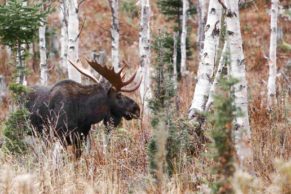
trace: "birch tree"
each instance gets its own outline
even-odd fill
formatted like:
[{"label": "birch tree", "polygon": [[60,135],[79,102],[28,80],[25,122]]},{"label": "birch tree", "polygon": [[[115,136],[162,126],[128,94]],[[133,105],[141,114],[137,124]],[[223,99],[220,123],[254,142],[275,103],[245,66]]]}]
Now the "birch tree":
[{"label": "birch tree", "polygon": [[186,52],[186,47],[187,29],[188,12],[189,6],[189,1],[187,0],[183,0],[182,18],[182,25],[181,42],[181,74],[183,75],[187,71],[186,62],[187,57]]},{"label": "birch tree", "polygon": [[6,83],[3,75],[0,75],[0,106],[2,102],[2,98],[6,95]]},{"label": "birch tree", "polygon": [[[46,38],[45,40],[46,26],[45,21],[41,20],[43,21],[40,21],[39,33],[39,37],[40,59],[40,81],[41,85],[47,85],[48,77],[47,57],[46,54]],[[43,9],[45,9],[45,5],[43,5]]]},{"label": "birch tree", "polygon": [[147,112],[148,107],[147,106],[147,101],[151,96],[151,90],[150,86],[151,82],[150,75],[151,77],[150,71],[151,67],[150,66],[150,13],[151,15],[150,8],[150,0],[141,0],[141,11],[140,30],[139,45],[140,65],[140,69],[139,71],[143,78],[142,81],[140,88],[140,94],[142,101],[144,104],[145,111]]},{"label": "birch tree", "polygon": [[204,47],[199,65],[198,70],[197,77],[197,81],[194,93],[193,98],[189,112],[189,118],[191,119],[198,116],[202,112],[205,110],[205,105],[207,101],[209,94],[210,88],[212,83],[212,79],[214,68],[216,51],[219,43],[220,21],[222,12],[222,7],[217,0],[210,0],[209,5],[207,20],[205,31],[205,36]]},{"label": "birch tree", "polygon": [[60,61],[61,67],[63,71],[67,71],[68,69],[67,59],[68,53],[68,19],[68,10],[66,2],[65,1],[67,0],[63,0],[60,5],[60,13],[59,15],[61,23],[61,30],[60,43],[61,41],[60,47],[61,45],[60,52]]},{"label": "birch tree", "polygon": [[229,48],[229,46],[227,42],[225,42],[223,48],[222,52],[217,69],[213,82],[210,89],[210,93],[209,97],[207,101],[205,110],[208,111],[212,104],[214,100],[213,95],[214,97],[215,91],[215,90],[217,87],[219,81],[222,75],[223,69],[224,68],[226,64],[230,53]]},{"label": "birch tree", "polygon": [[269,108],[276,103],[276,77],[277,73],[276,60],[277,38],[277,27],[278,9],[278,5],[279,1],[277,0],[272,0],[271,13],[271,25],[270,23],[271,29],[270,41],[269,56],[269,69],[268,88],[268,104]]},{"label": "birch tree", "polygon": [[240,28],[238,0],[227,0],[227,8],[228,8],[226,16],[227,32],[230,50],[230,70],[229,72],[232,77],[238,80],[238,83],[234,84],[234,88],[235,106],[240,110],[241,114],[236,117],[235,122],[235,127],[234,134],[237,154],[241,162],[242,167],[248,163],[248,162],[252,162],[251,137],[248,109],[248,95],[246,75],[245,66],[245,60],[243,51],[242,46],[242,38]]},{"label": "birch tree", "polygon": [[177,45],[178,33],[176,32],[174,32],[173,37],[173,43],[174,41],[173,49],[173,77],[174,89],[176,90],[178,87],[177,78],[178,80],[177,62]]},{"label": "birch tree", "polygon": [[111,30],[112,40],[112,51],[111,49],[112,57],[112,64],[116,72],[117,71],[120,69],[119,58],[119,0],[109,0],[112,16],[112,26]]},{"label": "birch tree", "polygon": [[[16,61],[16,69],[18,70],[16,78],[16,83],[17,83],[21,84],[26,85],[25,70],[25,56],[24,58],[25,52],[24,53],[26,46],[27,45],[23,44],[19,39],[17,46]],[[26,6],[27,6],[28,1],[24,0],[21,2],[23,7]]]},{"label": "birch tree", "polygon": [[[78,8],[78,4],[77,0],[64,0],[67,4],[68,10],[68,59],[76,63],[79,59],[79,54],[78,56],[79,48],[79,27]],[[68,65],[68,75],[69,79],[71,79],[77,82],[81,83],[81,75],[72,65]]]},{"label": "birch tree", "polygon": [[204,41],[205,35],[204,30],[206,22],[207,10],[207,0],[199,0],[198,3],[197,9],[198,19],[198,37],[197,41],[199,46],[199,51],[201,52],[203,51]]}]

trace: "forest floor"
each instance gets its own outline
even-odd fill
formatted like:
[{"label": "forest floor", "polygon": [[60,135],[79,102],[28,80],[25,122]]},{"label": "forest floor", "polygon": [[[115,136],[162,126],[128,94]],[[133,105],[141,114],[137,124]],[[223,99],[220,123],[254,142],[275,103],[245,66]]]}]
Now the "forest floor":
[{"label": "forest floor", "polygon": [[[211,170],[214,162],[208,155],[208,144],[199,145],[194,143],[197,149],[194,155],[183,152],[180,156],[180,169],[175,169],[176,174],[170,179],[165,174],[158,190],[149,172],[148,163],[147,148],[152,132],[149,119],[144,116],[141,120],[125,121],[111,134],[111,141],[105,152],[103,125],[99,123],[92,132],[92,147],[90,153],[84,153],[79,161],[75,161],[65,154],[64,159],[58,167],[53,161],[51,145],[37,153],[33,152],[22,156],[17,156],[0,152],[0,193],[156,193],[160,191],[164,193],[209,193],[208,183],[214,180]],[[291,21],[286,17],[280,17],[278,25],[283,34],[278,46],[277,62],[279,74],[277,85],[277,95],[278,103],[275,109],[270,112],[266,107],[266,98],[268,71],[267,58],[269,49],[270,25],[270,18],[268,11],[270,4],[263,0],[258,0],[241,9],[240,16],[249,92],[249,109],[252,133],[252,143],[254,154],[254,169],[246,171],[253,172],[252,176],[246,172],[237,170],[233,179],[233,185],[238,193],[291,193],[291,160],[291,133],[291,91],[287,89],[291,84],[284,79],[281,73],[291,76],[291,51],[286,44],[291,44]],[[107,54],[109,63],[111,44],[111,37],[110,33],[111,21],[110,9],[106,0],[88,1],[83,2],[80,8],[80,23],[83,27],[80,36],[80,55],[81,59],[89,58],[93,50],[99,51],[104,50]],[[126,61],[131,69],[136,69],[139,63],[138,49],[139,19],[137,8],[127,11],[121,7],[121,20],[120,24],[121,32],[121,59]],[[197,37],[197,16],[193,16],[189,21],[192,56],[187,62],[191,73],[179,82],[179,96],[180,107],[179,118],[187,118],[187,113],[191,102],[195,84],[195,76],[198,64]],[[161,16],[156,5],[154,5],[152,19],[152,37],[156,36],[159,30],[172,31],[172,23]],[[0,71],[6,78],[7,82],[12,81],[13,67],[6,53],[0,51]],[[58,53],[49,53],[49,64],[51,68],[50,85],[64,77],[56,72],[59,58]],[[50,32],[49,37],[53,37],[59,34],[60,24],[57,14],[51,14],[48,21]],[[1,104],[0,120],[3,126],[5,120],[8,116],[12,100],[8,95]],[[28,85],[34,85],[40,77],[32,70],[28,80]],[[28,60],[30,69],[34,69],[38,70],[36,61]],[[49,48],[53,50],[55,43],[49,39]],[[132,94],[133,98],[140,102],[137,94]],[[281,2],[287,4],[288,0]],[[194,137],[192,141],[196,141]]]}]

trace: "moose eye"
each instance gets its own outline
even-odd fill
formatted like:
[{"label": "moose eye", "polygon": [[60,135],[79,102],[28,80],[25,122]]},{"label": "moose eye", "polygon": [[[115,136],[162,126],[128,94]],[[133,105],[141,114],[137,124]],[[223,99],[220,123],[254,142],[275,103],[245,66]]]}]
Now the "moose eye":
[{"label": "moose eye", "polygon": [[119,92],[116,97],[118,98],[116,99],[121,99],[121,94]]}]

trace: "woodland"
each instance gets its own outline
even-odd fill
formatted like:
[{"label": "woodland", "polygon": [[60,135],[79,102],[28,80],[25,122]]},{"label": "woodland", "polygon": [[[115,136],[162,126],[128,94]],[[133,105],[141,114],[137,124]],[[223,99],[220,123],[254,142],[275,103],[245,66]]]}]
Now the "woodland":
[{"label": "woodland", "polygon": [[0,0],[0,194],[32,194],[36,193],[79,194],[151,193],[188,194],[192,193],[247,194],[263,193],[274,194],[291,194],[291,0]]}]

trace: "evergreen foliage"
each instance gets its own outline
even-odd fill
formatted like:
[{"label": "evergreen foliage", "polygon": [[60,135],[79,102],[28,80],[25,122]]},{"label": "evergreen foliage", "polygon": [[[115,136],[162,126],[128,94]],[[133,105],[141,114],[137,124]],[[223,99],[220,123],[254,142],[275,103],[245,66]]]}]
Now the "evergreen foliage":
[{"label": "evergreen foliage", "polygon": [[[172,37],[167,33],[162,33],[154,39],[153,49],[157,53],[155,60],[153,82],[153,97],[149,102],[149,106],[151,109],[153,114],[151,124],[154,130],[153,135],[148,146],[149,168],[153,177],[157,179],[157,171],[162,171],[170,176],[176,172],[180,157],[181,151],[182,149],[184,153],[193,148],[189,142],[189,132],[191,128],[186,122],[178,118],[175,101],[176,93],[173,82],[173,63],[172,65],[173,41]],[[163,158],[158,158],[161,156],[166,156]],[[158,169],[161,165],[163,169]],[[165,137],[166,138],[165,145],[164,142]]]},{"label": "evergreen foliage", "polygon": [[[183,6],[182,0],[158,0],[157,2],[160,12],[164,15],[169,19],[171,20],[175,20],[174,29],[174,31],[178,32],[177,43],[177,53],[176,57],[177,65],[177,70],[180,76],[181,53],[181,42],[180,44],[181,38],[182,29],[181,25],[182,23],[181,18]],[[192,15],[197,13],[196,8],[190,0],[189,5],[188,15]],[[190,42],[189,38],[186,38],[186,47],[187,57],[191,56],[190,46]],[[173,54],[173,46],[174,42],[173,37],[167,37],[173,41],[170,46],[172,48],[171,57]]]},{"label": "evergreen foliage", "polygon": [[[180,20],[180,17],[182,14],[183,3],[182,0],[158,0],[157,2],[159,10],[160,10],[162,14],[163,14],[169,19],[174,19],[177,21],[175,22],[180,22],[177,20]],[[197,12],[196,8],[191,1],[190,1],[188,13],[190,15],[196,14]]]},{"label": "evergreen foliage", "polygon": [[209,120],[213,127],[211,131],[211,136],[213,140],[212,148],[213,152],[213,160],[217,162],[212,172],[216,175],[216,181],[213,182],[211,186],[213,193],[217,193],[224,194],[234,193],[233,189],[231,185],[231,179],[235,171],[234,162],[234,158],[235,152],[233,138],[232,140],[233,121],[238,113],[238,111],[234,104],[234,97],[231,93],[231,89],[235,83],[238,83],[236,79],[222,77],[219,82],[217,94],[214,98],[214,103],[213,112],[209,116]]},{"label": "evergreen foliage", "polygon": [[8,46],[12,48],[14,52],[17,52],[18,58],[17,74],[20,78],[20,83],[24,82],[23,81],[24,76],[25,72],[26,74],[24,65],[22,63],[26,55],[23,51],[26,49],[21,45],[32,43],[37,36],[39,27],[40,27],[41,23],[49,12],[50,10],[45,11],[41,12],[42,4],[38,4],[29,6],[23,4],[24,0],[9,0],[7,4],[0,5],[0,43]]},{"label": "evergreen foliage", "polygon": [[[173,44],[171,44],[172,38],[165,33],[161,33],[154,41],[153,48],[157,54],[154,74],[153,81],[154,84],[153,89],[153,98],[149,102],[149,106],[152,111],[153,115],[152,119],[151,124],[154,129],[153,136],[149,144],[148,149],[148,154],[150,163],[149,167],[152,174],[156,179],[157,177],[156,170],[164,171],[166,165],[163,165],[163,169],[158,169],[158,163],[165,163],[165,161],[158,161],[162,159],[157,157],[157,153],[162,151],[165,152],[166,145],[161,145],[160,139],[168,139],[169,133],[169,128],[172,124],[171,118],[174,114],[173,109],[173,97],[175,96],[174,85],[173,87],[172,76],[173,70],[171,62],[172,50],[168,46]],[[162,155],[166,155],[167,163],[169,162],[168,151]],[[169,147],[167,144],[167,149]]]},{"label": "evergreen foliage", "polygon": [[26,134],[31,134],[32,130],[29,124],[29,113],[27,109],[23,106],[25,102],[24,101],[24,95],[26,95],[28,91],[23,85],[19,84],[12,84],[9,88],[12,93],[12,96],[17,106],[17,107],[9,116],[7,120],[4,124],[3,133],[4,139],[4,143],[2,148],[5,152],[9,152],[13,154],[17,154],[24,153],[27,151],[27,146],[25,142],[23,141]]},{"label": "evergreen foliage", "polygon": [[23,6],[23,0],[9,0],[7,4],[0,6],[0,37],[1,43],[9,46],[13,48],[17,45],[25,44],[29,44],[33,41],[37,34],[40,23],[47,15],[48,11],[40,12],[42,4],[37,4],[33,6]]}]

